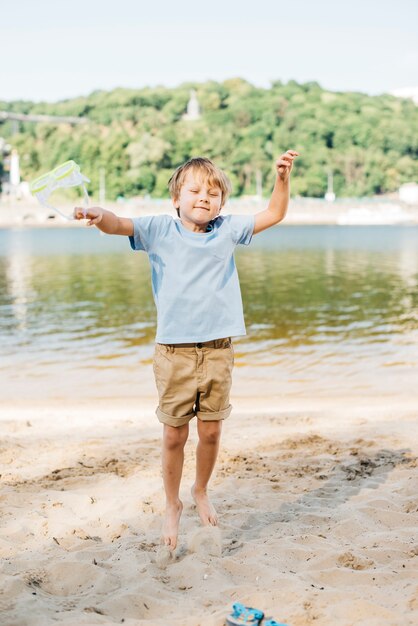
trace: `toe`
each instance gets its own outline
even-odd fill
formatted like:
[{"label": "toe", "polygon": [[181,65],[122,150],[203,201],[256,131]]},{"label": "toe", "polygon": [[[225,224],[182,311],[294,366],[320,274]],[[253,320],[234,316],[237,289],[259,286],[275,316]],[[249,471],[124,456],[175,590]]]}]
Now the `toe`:
[{"label": "toe", "polygon": [[176,546],[176,541],[174,537],[165,537],[164,541],[164,545],[170,549],[170,550],[174,550]]}]

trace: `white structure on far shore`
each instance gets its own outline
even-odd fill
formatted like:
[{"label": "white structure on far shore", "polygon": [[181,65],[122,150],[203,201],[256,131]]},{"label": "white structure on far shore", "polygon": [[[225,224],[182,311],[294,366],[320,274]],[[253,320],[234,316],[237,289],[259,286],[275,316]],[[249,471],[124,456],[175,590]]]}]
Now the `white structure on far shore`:
[{"label": "white structure on far shore", "polygon": [[10,160],[10,183],[11,187],[16,189],[20,183],[20,173],[19,156],[17,150],[13,149],[11,153]]},{"label": "white structure on far shore", "polygon": [[411,205],[418,205],[418,184],[413,182],[409,182],[411,183],[406,183],[400,186],[399,191],[399,199],[406,204]]},{"label": "white structure on far shore", "polygon": [[195,90],[191,90],[190,94],[190,98],[187,107],[187,113],[183,114],[183,119],[189,121],[194,121],[200,119],[201,116],[199,103],[197,98],[197,94]]},{"label": "white structure on far shore", "polygon": [[6,147],[9,153],[5,160],[7,164],[7,170],[3,177],[1,188],[0,200],[7,200],[12,202],[15,200],[30,200],[32,197],[29,188],[29,182],[21,181],[20,168],[20,161],[18,151],[15,149],[11,149],[11,146],[5,144],[5,141],[2,142],[0,137],[0,149]]},{"label": "white structure on far shore", "polygon": [[418,86],[416,87],[408,87],[404,88],[396,89],[390,92],[390,95],[392,95],[396,97],[403,98],[412,99],[414,103],[418,105]]}]

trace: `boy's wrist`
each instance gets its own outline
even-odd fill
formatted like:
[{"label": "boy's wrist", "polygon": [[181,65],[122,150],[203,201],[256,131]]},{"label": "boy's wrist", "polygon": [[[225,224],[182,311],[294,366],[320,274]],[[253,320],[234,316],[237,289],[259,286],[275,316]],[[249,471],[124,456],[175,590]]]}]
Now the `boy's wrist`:
[{"label": "boy's wrist", "polygon": [[290,187],[290,176],[288,176],[285,180],[281,177],[279,173],[277,173],[276,176],[275,186],[276,186],[284,190],[289,189]]},{"label": "boy's wrist", "polygon": [[97,227],[104,232],[108,234],[111,234],[117,222],[117,217],[113,212],[100,208],[100,212],[98,218],[101,218],[94,222]]}]

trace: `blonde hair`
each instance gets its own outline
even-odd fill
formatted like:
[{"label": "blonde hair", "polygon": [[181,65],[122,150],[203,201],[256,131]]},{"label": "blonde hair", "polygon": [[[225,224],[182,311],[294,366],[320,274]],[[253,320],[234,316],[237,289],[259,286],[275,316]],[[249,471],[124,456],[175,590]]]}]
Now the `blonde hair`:
[{"label": "blonde hair", "polygon": [[[221,203],[222,208],[231,192],[231,184],[226,174],[209,159],[204,157],[196,157],[190,159],[182,165],[177,168],[172,175],[169,181],[168,186],[171,197],[175,200],[179,198],[181,189],[188,171],[191,171],[201,175],[207,183],[211,186],[220,188],[222,194]],[[179,208],[175,207],[179,216],[180,216]]]}]

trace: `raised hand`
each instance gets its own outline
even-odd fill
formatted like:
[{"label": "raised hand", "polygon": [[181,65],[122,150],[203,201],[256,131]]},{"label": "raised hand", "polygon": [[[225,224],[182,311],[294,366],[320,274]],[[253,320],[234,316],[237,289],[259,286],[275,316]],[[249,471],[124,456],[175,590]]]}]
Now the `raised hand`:
[{"label": "raised hand", "polygon": [[284,182],[288,182],[293,165],[293,161],[295,157],[299,156],[299,153],[293,150],[288,150],[279,157],[276,162],[276,168],[278,177]]}]

